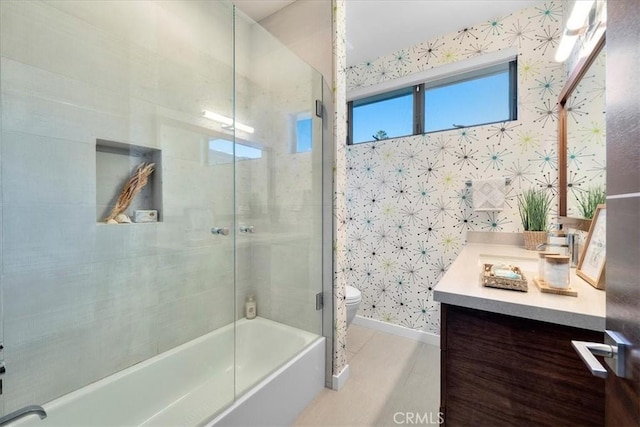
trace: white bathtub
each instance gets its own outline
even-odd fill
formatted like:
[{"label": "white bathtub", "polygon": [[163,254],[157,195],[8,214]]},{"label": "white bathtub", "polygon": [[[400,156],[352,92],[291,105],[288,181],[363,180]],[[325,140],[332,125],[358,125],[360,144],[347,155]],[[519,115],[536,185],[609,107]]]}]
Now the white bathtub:
[{"label": "white bathtub", "polygon": [[[49,416],[42,421],[34,414],[11,425],[44,427],[55,426],[65,427],[114,426],[194,426],[206,424],[234,425],[248,423],[255,418],[259,425],[274,424],[291,421],[302,408],[296,408],[292,414],[273,414],[269,399],[283,399],[278,407],[286,408],[290,401],[302,400],[299,405],[305,405],[322,389],[324,382],[324,339],[314,334],[258,317],[252,320],[242,319],[236,323],[236,361],[234,370],[234,331],[233,323],[48,403],[43,406]],[[244,396],[234,402],[235,394]],[[242,406],[248,406],[249,415]],[[224,412],[214,419],[225,407]]]}]

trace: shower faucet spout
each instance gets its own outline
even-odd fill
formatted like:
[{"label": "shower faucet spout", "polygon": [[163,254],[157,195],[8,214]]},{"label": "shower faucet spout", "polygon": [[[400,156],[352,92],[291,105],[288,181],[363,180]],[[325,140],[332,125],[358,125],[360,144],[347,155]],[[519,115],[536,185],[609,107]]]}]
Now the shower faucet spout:
[{"label": "shower faucet spout", "polygon": [[0,427],[8,424],[19,419],[32,414],[36,414],[42,419],[46,418],[47,414],[45,410],[40,406],[34,405],[30,405],[15,411],[0,418]]}]

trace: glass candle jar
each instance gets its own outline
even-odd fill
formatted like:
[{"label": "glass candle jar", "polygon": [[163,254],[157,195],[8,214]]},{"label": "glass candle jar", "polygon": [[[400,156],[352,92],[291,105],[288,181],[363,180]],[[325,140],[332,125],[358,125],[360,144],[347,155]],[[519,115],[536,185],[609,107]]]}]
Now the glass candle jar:
[{"label": "glass candle jar", "polygon": [[570,284],[570,257],[562,255],[551,255],[545,257],[545,267],[546,282],[548,286],[556,288],[568,288]]},{"label": "glass candle jar", "polygon": [[538,278],[544,281],[546,281],[545,269],[546,259],[544,259],[548,256],[555,255],[560,255],[559,253],[555,252],[538,252]]}]

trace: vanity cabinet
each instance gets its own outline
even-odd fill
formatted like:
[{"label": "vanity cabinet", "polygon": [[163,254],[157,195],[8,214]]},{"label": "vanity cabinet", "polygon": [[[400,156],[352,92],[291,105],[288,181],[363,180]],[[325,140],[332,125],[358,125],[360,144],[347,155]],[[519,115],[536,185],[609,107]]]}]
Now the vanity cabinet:
[{"label": "vanity cabinet", "polygon": [[602,332],[495,313],[443,303],[441,325],[441,409],[447,426],[523,426],[528,425],[569,426],[604,425],[604,380],[591,375],[571,346],[571,340],[602,342]]}]

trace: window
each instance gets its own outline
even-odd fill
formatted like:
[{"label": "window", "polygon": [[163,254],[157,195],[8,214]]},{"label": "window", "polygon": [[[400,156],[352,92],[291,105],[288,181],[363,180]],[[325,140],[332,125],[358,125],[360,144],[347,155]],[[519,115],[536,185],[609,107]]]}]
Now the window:
[{"label": "window", "polygon": [[[209,140],[208,145],[208,165],[214,165],[219,164],[232,163],[234,159],[234,142],[230,140],[218,138]],[[241,143],[235,143],[235,156],[236,160],[258,159],[262,158],[262,149]]]},{"label": "window", "polygon": [[357,143],[409,135],[413,133],[413,105],[414,101],[413,88],[409,87],[404,89],[358,100],[353,102],[351,108],[351,117],[353,142]]},{"label": "window", "polygon": [[513,120],[517,119],[517,79],[516,60],[481,69],[404,88],[349,102],[348,109],[349,133],[349,143],[354,144],[384,139],[488,124]]}]

